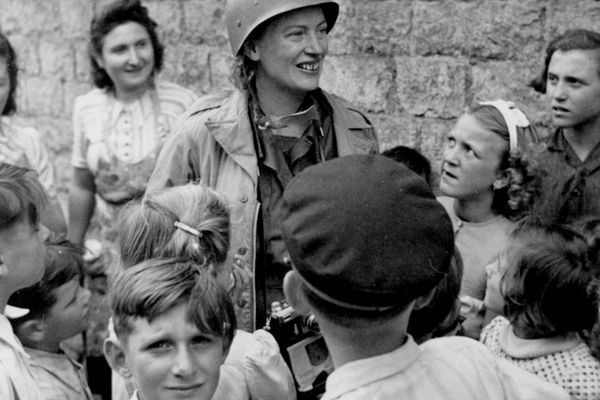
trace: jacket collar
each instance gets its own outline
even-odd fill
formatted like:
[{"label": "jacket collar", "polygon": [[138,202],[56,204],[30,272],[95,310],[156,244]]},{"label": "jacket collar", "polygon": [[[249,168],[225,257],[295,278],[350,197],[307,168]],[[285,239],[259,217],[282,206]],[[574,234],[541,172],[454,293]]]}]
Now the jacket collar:
[{"label": "jacket collar", "polygon": [[250,175],[256,185],[258,174],[257,158],[252,135],[252,129],[250,125],[250,119],[248,115],[248,103],[245,93],[235,90],[224,102],[218,110],[216,114],[206,122],[206,127],[210,133],[228,155]]},{"label": "jacket collar", "polygon": [[[257,158],[248,111],[248,101],[246,93],[237,90],[224,100],[215,115],[206,122],[206,127],[210,133],[228,155],[250,175],[256,185],[258,174]],[[333,123],[337,147],[338,157],[356,153],[356,143],[351,143],[349,137],[352,131],[360,132],[365,129],[372,129],[371,125],[364,119],[358,111],[355,113],[348,110],[352,106],[322,90],[321,91],[332,110]],[[364,146],[372,146],[367,139]]]},{"label": "jacket collar", "polygon": [[[372,126],[363,118],[358,110],[354,109],[355,112],[351,113],[348,108],[352,109],[352,105],[342,101],[322,89],[322,93],[332,109],[333,122],[337,148],[339,157],[356,153],[355,149],[356,145],[352,145],[349,139],[349,134],[353,131],[359,132],[365,129],[372,129]],[[364,143],[368,147],[372,146],[372,143]]]}]

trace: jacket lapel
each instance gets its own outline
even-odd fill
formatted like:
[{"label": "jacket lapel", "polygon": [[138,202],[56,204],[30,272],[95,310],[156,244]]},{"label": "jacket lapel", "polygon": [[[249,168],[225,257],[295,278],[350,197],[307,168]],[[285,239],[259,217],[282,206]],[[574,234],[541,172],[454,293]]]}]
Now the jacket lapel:
[{"label": "jacket lapel", "polygon": [[236,91],[220,108],[217,114],[206,122],[206,127],[210,133],[223,149],[241,168],[245,170],[257,185],[258,170],[256,153],[249,118],[247,111],[248,107],[246,98],[244,94]]},{"label": "jacket lapel", "polygon": [[332,108],[334,125],[338,156],[344,156],[354,154],[366,154],[377,148],[377,142],[371,138],[364,135],[365,132],[372,132],[373,126],[357,112],[356,115],[345,108],[342,102],[325,91],[321,91]]}]

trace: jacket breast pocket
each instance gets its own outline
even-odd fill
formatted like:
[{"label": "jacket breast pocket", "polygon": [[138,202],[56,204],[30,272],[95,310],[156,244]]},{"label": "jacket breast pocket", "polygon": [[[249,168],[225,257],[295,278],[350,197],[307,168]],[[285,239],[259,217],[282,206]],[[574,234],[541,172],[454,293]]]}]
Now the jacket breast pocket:
[{"label": "jacket breast pocket", "polygon": [[354,154],[378,154],[378,144],[372,127],[366,127],[364,128],[350,128],[349,131],[350,132],[349,139],[350,143],[354,150]]}]

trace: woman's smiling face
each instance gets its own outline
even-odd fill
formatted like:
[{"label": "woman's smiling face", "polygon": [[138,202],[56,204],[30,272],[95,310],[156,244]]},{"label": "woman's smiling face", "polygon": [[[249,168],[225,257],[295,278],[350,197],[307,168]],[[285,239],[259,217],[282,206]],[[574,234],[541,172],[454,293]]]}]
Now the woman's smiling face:
[{"label": "woman's smiling face", "polygon": [[137,96],[142,94],[150,85],[155,66],[154,49],[150,36],[145,27],[138,23],[130,21],[117,26],[107,33],[103,40],[102,51],[96,58],[98,63],[112,80],[118,97]]},{"label": "woman's smiling face", "polygon": [[327,23],[322,9],[319,5],[295,10],[276,17],[268,22],[262,34],[248,51],[249,58],[258,63],[256,73],[257,85],[271,93],[276,92],[286,92],[304,93],[318,88],[324,59],[328,51]]}]

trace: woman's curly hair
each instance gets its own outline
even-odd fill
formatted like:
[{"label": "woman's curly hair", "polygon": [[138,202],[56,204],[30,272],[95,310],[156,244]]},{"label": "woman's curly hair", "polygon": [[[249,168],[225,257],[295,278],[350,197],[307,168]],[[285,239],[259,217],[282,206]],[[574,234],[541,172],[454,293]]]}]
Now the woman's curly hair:
[{"label": "woman's curly hair", "polygon": [[537,161],[537,154],[542,151],[544,145],[538,144],[529,144],[525,150],[516,149],[508,153],[507,167],[502,170],[502,176],[500,180],[506,185],[494,191],[494,199],[492,207],[495,211],[511,220],[517,220],[529,214],[540,191],[542,170]]},{"label": "woman's curly hair", "polygon": [[507,123],[499,110],[495,107],[488,104],[475,103],[467,108],[467,113],[471,115],[480,123],[482,127],[497,134],[506,142],[505,150],[502,155],[499,168],[501,177],[493,184],[494,194],[492,208],[495,212],[512,220],[517,220],[527,215],[533,207],[535,199],[540,190],[542,170],[537,161],[538,155],[544,148],[533,125],[525,127],[517,127],[518,139],[517,148],[510,150],[509,133]]}]

